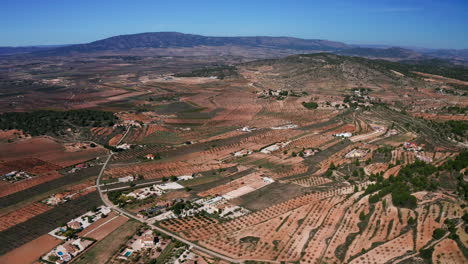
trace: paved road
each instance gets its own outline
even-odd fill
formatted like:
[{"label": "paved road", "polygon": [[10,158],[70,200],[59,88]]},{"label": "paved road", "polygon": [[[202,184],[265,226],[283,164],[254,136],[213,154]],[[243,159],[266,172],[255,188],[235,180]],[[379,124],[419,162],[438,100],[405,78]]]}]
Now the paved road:
[{"label": "paved road", "polygon": [[140,222],[146,224],[155,230],[159,232],[167,235],[192,247],[200,251],[223,260],[227,261],[231,263],[243,263],[243,261],[237,260],[226,256],[193,243],[173,233],[156,226],[142,219],[135,216],[116,206],[108,200],[104,198],[103,192],[101,189],[101,178],[110,160],[114,154],[111,150],[110,153],[103,165],[103,166],[97,178],[96,183],[97,189],[101,199],[105,205],[122,214],[130,218]]}]

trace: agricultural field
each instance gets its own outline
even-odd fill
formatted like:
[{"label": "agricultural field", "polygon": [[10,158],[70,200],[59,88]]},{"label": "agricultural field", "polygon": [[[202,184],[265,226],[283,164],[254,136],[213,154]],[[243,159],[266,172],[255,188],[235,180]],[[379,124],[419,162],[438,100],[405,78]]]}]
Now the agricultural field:
[{"label": "agricultural field", "polygon": [[[229,57],[154,57],[109,55],[83,58],[82,63],[68,57],[62,62],[63,72],[52,58],[37,66],[15,64],[4,78],[17,78],[18,94],[13,93],[4,82],[0,103],[0,156],[0,262],[31,263],[64,242],[47,234],[54,229],[93,241],[91,246],[72,259],[73,263],[302,263],[467,263],[468,187],[466,95],[439,92],[454,84],[453,80],[421,75],[405,64],[319,53],[261,60]],[[94,222],[92,216],[83,216],[86,225],[70,221],[103,204],[111,211]],[[13,97],[16,103],[7,111],[6,100]]]}]

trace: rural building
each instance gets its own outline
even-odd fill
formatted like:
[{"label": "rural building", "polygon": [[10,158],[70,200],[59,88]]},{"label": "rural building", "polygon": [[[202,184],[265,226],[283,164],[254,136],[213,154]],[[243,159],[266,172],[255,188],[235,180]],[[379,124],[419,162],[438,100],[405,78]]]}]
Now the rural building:
[{"label": "rural building", "polygon": [[73,221],[71,222],[70,222],[67,224],[69,228],[77,230],[75,229],[79,229],[82,228],[81,223],[77,221]]},{"label": "rural building", "polygon": [[149,230],[141,236],[140,241],[144,247],[151,247],[155,245],[155,237],[153,235],[151,230]]},{"label": "rural building", "polygon": [[128,176],[124,177],[118,178],[118,181],[122,183],[127,182],[134,181],[134,177],[132,176]]},{"label": "rural building", "polygon": [[348,132],[344,132],[346,133],[342,133],[334,134],[335,137],[340,137],[347,138],[352,136],[352,133]]},{"label": "rural building", "polygon": [[247,149],[242,149],[244,150],[241,150],[237,152],[236,152],[232,155],[235,157],[241,157],[252,154],[253,152]]},{"label": "rural building", "polygon": [[144,157],[149,160],[154,160],[155,158],[156,157],[152,154],[148,154]]},{"label": "rural building", "polygon": [[118,149],[127,150],[131,148],[131,145],[126,143],[122,144],[119,145],[115,147]]},{"label": "rural building", "polygon": [[353,149],[353,150],[346,154],[345,157],[348,158],[362,158],[367,155],[368,151],[369,150],[363,149]]}]

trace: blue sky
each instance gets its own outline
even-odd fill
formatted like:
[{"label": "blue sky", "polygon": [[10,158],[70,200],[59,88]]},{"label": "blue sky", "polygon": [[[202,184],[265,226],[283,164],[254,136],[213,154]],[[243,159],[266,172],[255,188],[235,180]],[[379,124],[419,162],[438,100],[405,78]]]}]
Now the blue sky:
[{"label": "blue sky", "polygon": [[323,1],[305,0],[249,0],[73,0],[0,0],[0,46],[39,45],[78,43],[84,43],[116,35],[146,32],[169,31],[219,36],[252,36],[256,35],[279,36],[290,36],[315,39],[324,39],[361,44],[383,44],[437,48],[468,48],[468,0],[328,0]]}]

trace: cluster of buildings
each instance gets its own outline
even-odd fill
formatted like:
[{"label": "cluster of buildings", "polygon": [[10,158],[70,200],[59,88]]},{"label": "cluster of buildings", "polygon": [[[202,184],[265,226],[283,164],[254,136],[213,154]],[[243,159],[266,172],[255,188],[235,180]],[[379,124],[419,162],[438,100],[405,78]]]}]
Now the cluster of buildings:
[{"label": "cluster of buildings", "polygon": [[4,174],[2,178],[6,181],[12,183],[27,179],[31,178],[32,176],[26,172],[22,171],[11,171],[11,172]]},{"label": "cluster of buildings", "polygon": [[124,126],[131,127],[129,126],[134,127],[140,128],[141,127],[141,123],[137,121],[129,119],[124,119],[121,123],[113,125],[115,126],[114,127]]},{"label": "cluster of buildings", "polygon": [[215,214],[219,213],[219,216],[223,218],[230,219],[236,218],[251,212],[249,210],[239,206],[231,204],[224,196],[219,195],[214,197],[207,197],[203,198],[193,201],[192,205],[194,205],[189,209],[184,209],[178,216],[171,210],[167,211],[152,218],[152,220],[159,221],[196,215],[203,212],[210,214]]},{"label": "cluster of buildings", "polygon": [[154,235],[152,230],[147,230],[144,232],[130,243],[131,244],[127,244],[127,248],[126,249],[122,251],[118,258],[121,259],[126,260],[135,252],[140,251],[147,248],[160,247],[161,247],[163,242],[156,236]]},{"label": "cluster of buildings", "polygon": [[[156,184],[151,186],[138,189],[135,190],[127,194],[124,195],[127,197],[131,197],[137,200],[143,200],[148,198],[152,196],[159,196],[165,193],[166,191],[171,190],[183,189],[185,187],[176,182],[167,182],[169,183]],[[186,180],[194,178],[192,177],[194,176],[183,175],[185,176],[180,176],[179,175],[178,180]]]},{"label": "cluster of buildings", "polygon": [[43,256],[41,258],[41,262],[48,263],[62,264],[70,261],[82,252],[92,244],[94,243],[94,240],[85,238],[77,238],[71,235],[76,234],[96,221],[107,216],[111,211],[109,207],[101,206],[94,211],[90,211],[70,221],[64,226],[59,227],[49,232],[49,234],[64,241],[64,242],[53,249]]},{"label": "cluster of buildings", "polygon": [[94,211],[89,211],[82,215],[66,223],[66,225],[57,228],[48,233],[58,239],[65,240],[68,238],[67,234],[77,233],[73,231],[79,231],[89,226],[94,222],[102,218],[107,216],[111,211],[111,209],[105,206],[100,206]]},{"label": "cluster of buildings", "polygon": [[76,239],[71,239],[60,245],[55,248],[42,257],[42,260],[44,260],[48,263],[53,262],[51,263],[60,264],[65,263],[71,261],[75,257],[82,252],[91,245],[95,241],[81,238]]},{"label": "cluster of buildings", "polygon": [[422,150],[422,146],[419,145],[413,142],[404,142],[403,147],[405,150],[412,151],[420,151]]}]

